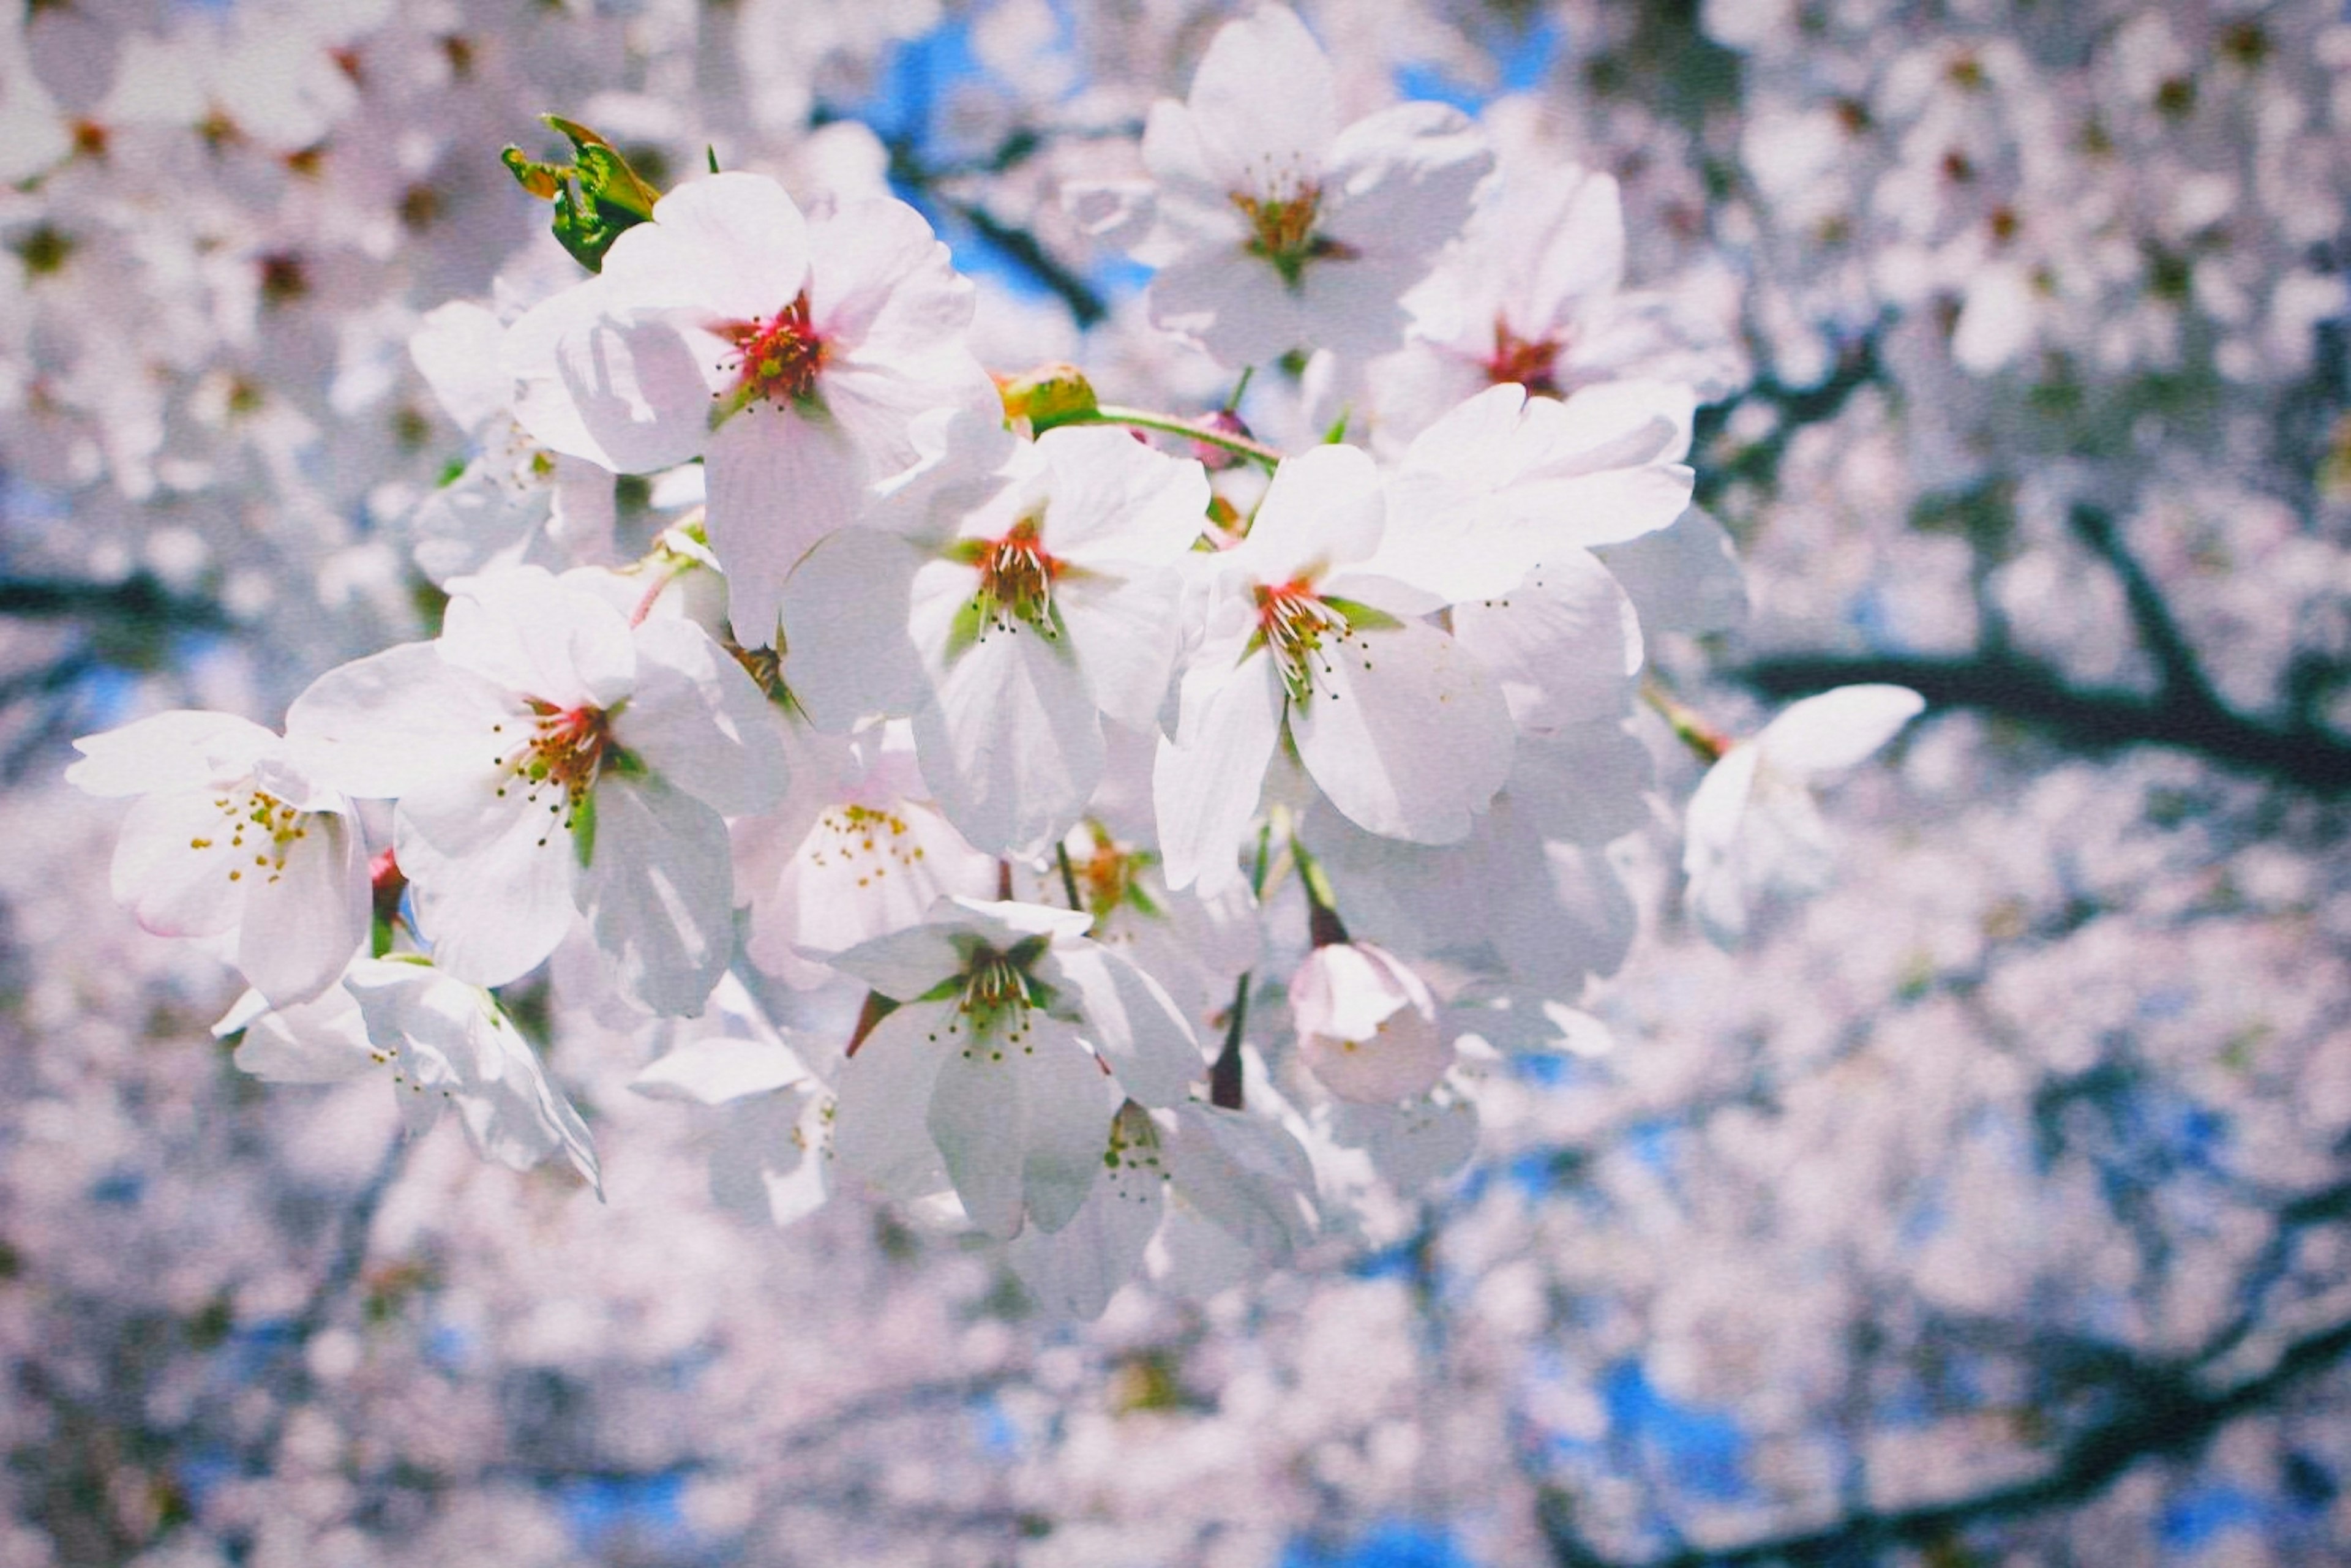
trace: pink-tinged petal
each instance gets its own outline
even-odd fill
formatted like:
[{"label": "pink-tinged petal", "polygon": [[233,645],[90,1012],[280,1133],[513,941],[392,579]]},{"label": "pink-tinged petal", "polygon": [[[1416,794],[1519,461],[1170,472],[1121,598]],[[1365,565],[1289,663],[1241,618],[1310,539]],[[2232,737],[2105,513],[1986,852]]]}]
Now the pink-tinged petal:
[{"label": "pink-tinged petal", "polygon": [[1405,286],[1426,272],[1437,255],[1467,224],[1477,187],[1493,168],[1492,150],[1477,124],[1451,106],[1419,100],[1393,106],[1353,123],[1336,138],[1326,166],[1321,229],[1332,239],[1368,256],[1396,257],[1413,268]]},{"label": "pink-tinged petal", "polygon": [[948,251],[918,211],[895,199],[881,198],[848,203],[814,226],[811,239],[814,260],[810,286],[810,319],[820,337],[868,360],[933,354],[945,343],[958,341],[972,319],[977,296],[971,282],[955,274]]},{"label": "pink-tinged petal", "polygon": [[540,567],[520,567],[454,580],[448,586],[451,595],[437,647],[445,664],[482,677],[498,688],[562,709],[612,706],[631,693],[637,678],[637,655],[625,616],[603,600],[562,582]]},{"label": "pink-tinged petal", "polygon": [[183,710],[157,714],[101,734],[80,737],[72,744],[83,756],[65,770],[66,781],[96,797],[118,797],[171,790],[199,790],[233,785],[251,775],[261,759],[279,753],[284,744],[278,736],[252,721],[229,714]]},{"label": "pink-tinged petal", "polygon": [[576,326],[558,341],[553,357],[556,382],[590,443],[585,450],[564,444],[570,433],[555,419],[539,415],[539,401],[528,398],[517,405],[517,418],[550,446],[624,473],[646,473],[675,465],[705,450],[712,402],[733,385],[728,346],[702,329],[700,319],[687,314],[657,312],[604,317]]},{"label": "pink-tinged petal", "polygon": [[1343,813],[1372,832],[1420,843],[1451,843],[1468,836],[1474,813],[1485,809],[1510,773],[1513,731],[1507,704],[1477,659],[1445,633],[1422,622],[1405,622],[1391,628],[1350,633],[1316,671],[1312,695],[1289,713],[1290,731],[1310,775]]},{"label": "pink-tinged petal", "polygon": [[1295,14],[1284,6],[1267,5],[1217,30],[1194,77],[1186,104],[1202,134],[1214,175],[1227,191],[1278,199],[1315,180],[1338,132],[1336,86],[1330,61]]},{"label": "pink-tinged petal", "polygon": [[823,412],[755,402],[729,416],[712,437],[705,468],[707,488],[705,524],[712,549],[727,576],[729,621],[745,646],[772,645],[785,581],[801,558],[820,539],[858,518],[872,472],[863,453],[838,422]]},{"label": "pink-tinged petal", "polygon": [[868,715],[907,716],[927,698],[927,683],[907,628],[914,580],[924,562],[919,552],[893,536],[852,527],[831,535],[808,554],[784,587],[781,605],[788,651],[784,677],[796,700],[819,730],[844,734]]},{"label": "pink-tinged petal", "polygon": [[975,848],[988,853],[1029,854],[1065,833],[1082,812],[1102,774],[1103,745],[1098,709],[1073,650],[1018,619],[986,628],[974,643],[951,656],[931,703],[914,716],[914,735],[923,774],[943,813]]},{"label": "pink-tinged petal", "polygon": [[401,645],[329,671],[296,699],[287,715],[287,750],[301,770],[353,797],[399,798],[453,772],[475,773],[510,750],[528,724],[529,711],[517,696],[442,660],[435,643],[419,643]]},{"label": "pink-tinged petal", "polygon": [[1188,1021],[1155,979],[1119,952],[1091,942],[1056,948],[1041,962],[1040,978],[1074,990],[1083,1019],[1083,1036],[1109,1066],[1125,1094],[1144,1106],[1168,1106],[1184,1103],[1192,1083],[1205,1076],[1206,1065],[1199,1043]]},{"label": "pink-tinged petal", "polygon": [[712,809],[658,777],[604,777],[595,789],[595,838],[585,873],[577,885],[579,904],[612,968],[616,987],[630,1001],[656,1014],[674,1016],[699,1013],[734,952],[732,861],[725,823]]},{"label": "pink-tinged petal", "polygon": [[288,844],[282,869],[256,868],[245,904],[235,962],[250,984],[277,1005],[283,1006],[317,996],[339,979],[368,937],[371,913],[368,856],[356,821],[339,814],[313,813],[299,821],[300,838]]},{"label": "pink-tinged petal", "polygon": [[810,225],[781,185],[765,176],[746,172],[724,172],[679,185],[656,202],[652,223],[635,226],[620,235],[605,256],[601,274],[619,308],[693,306],[716,318],[744,321],[770,316],[790,304],[808,282],[811,247]]},{"label": "pink-tinged petal", "polygon": [[953,1036],[931,1097],[926,1124],[969,1216],[978,1228],[1005,1239],[1019,1232],[1025,1214],[1048,1232],[1061,1228],[1077,1213],[1100,1170],[1118,1092],[1069,1025],[1033,1010],[993,1037],[977,1038],[963,1030]]},{"label": "pink-tinged petal", "polygon": [[546,958],[569,930],[575,914],[572,889],[578,864],[573,835],[563,827],[560,791],[549,791],[554,800],[527,798],[519,784],[501,798],[512,776],[487,770],[450,777],[402,796],[395,820],[395,853],[410,880],[423,936],[431,945],[435,964],[461,980],[493,987],[518,978]]},{"label": "pink-tinged petal", "polygon": [[1239,844],[1256,810],[1280,730],[1283,698],[1271,655],[1260,648],[1212,686],[1186,676],[1183,725],[1177,741],[1159,740],[1155,761],[1153,796],[1167,883],[1172,890],[1196,884],[1200,898],[1213,898],[1239,881]]},{"label": "pink-tinged petal", "polygon": [[[1165,1208],[1166,1182],[1154,1128],[1147,1135],[1151,1142],[1113,1141],[1101,1159],[1105,1168],[1083,1206],[1066,1226],[1055,1232],[1030,1226],[1008,1245],[1006,1258],[1033,1298],[1049,1312],[1087,1322],[1100,1317],[1113,1295],[1140,1271],[1148,1245],[1159,1228]],[[1130,1125],[1140,1113],[1122,1112],[1120,1125]]]},{"label": "pink-tinged petal", "polygon": [[833,1148],[841,1168],[894,1197],[908,1200],[925,1197],[950,1186],[945,1162],[927,1127],[927,1115],[942,1065],[955,1049],[946,1029],[953,1013],[953,1003],[910,1004],[883,1019],[840,1071]]},{"label": "pink-tinged petal", "polygon": [[1768,724],[1755,742],[1766,768],[1779,773],[1800,777],[1831,774],[1856,766],[1887,743],[1925,707],[1924,698],[1909,688],[1890,685],[1858,685],[1837,688],[1797,702]]},{"label": "pink-tinged petal", "polygon": [[1386,506],[1374,459],[1360,448],[1324,444],[1281,462],[1259,508],[1247,540],[1220,558],[1218,564],[1262,584],[1279,585],[1364,560],[1377,549],[1384,523]]},{"label": "pink-tinged petal", "polygon": [[1453,611],[1456,641],[1478,657],[1496,681],[1519,729],[1541,732],[1623,712],[1643,660],[1643,640],[1633,605],[1605,568],[1588,553],[1570,550],[1540,565],[1515,589],[1497,599],[1459,604]]},{"label": "pink-tinged petal", "polygon": [[747,673],[695,623],[680,618],[648,620],[633,632],[639,661],[635,695],[612,724],[612,739],[662,779],[726,816],[765,810],[782,799],[789,782],[784,749],[777,730],[777,715]]},{"label": "pink-tinged petal", "polygon": [[248,882],[267,873],[267,866],[255,867],[256,847],[268,848],[267,834],[259,832],[249,841],[237,841],[251,804],[249,790],[233,793],[176,792],[151,795],[135,801],[125,817],[111,865],[111,893],[150,933],[170,936],[211,936],[233,928],[243,914]]}]

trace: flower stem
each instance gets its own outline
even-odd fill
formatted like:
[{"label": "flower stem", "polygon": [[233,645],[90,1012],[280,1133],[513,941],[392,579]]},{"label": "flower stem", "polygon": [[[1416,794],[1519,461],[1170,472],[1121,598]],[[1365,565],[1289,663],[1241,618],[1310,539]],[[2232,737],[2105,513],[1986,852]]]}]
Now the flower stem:
[{"label": "flower stem", "polygon": [[1071,416],[1061,422],[1064,423],[1111,423],[1146,429],[1186,437],[1253,458],[1271,468],[1278,466],[1282,455],[1279,451],[1247,437],[1206,428],[1200,424],[1173,416],[1119,405],[1102,404],[1090,413]]},{"label": "flower stem", "polygon": [[1643,697],[1665,718],[1677,737],[1708,766],[1718,761],[1733,743],[1730,738],[1710,726],[1695,710],[1682,704],[1653,675],[1643,684]]}]

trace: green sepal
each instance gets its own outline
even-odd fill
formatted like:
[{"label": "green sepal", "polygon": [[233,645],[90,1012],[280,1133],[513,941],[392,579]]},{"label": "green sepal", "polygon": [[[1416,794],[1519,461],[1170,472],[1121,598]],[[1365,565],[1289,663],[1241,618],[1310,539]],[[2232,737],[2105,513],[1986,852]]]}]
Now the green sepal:
[{"label": "green sepal", "polygon": [[586,868],[592,862],[597,821],[594,793],[590,790],[583,793],[572,814],[570,828],[574,852],[580,866]]},{"label": "green sepal", "polygon": [[508,145],[500,154],[503,162],[529,193],[554,204],[553,233],[568,252],[590,271],[601,271],[602,258],[623,231],[649,219],[661,193],[639,175],[616,149],[594,131],[552,114],[541,116],[543,122],[570,141],[575,153],[569,166],[529,159],[517,146]]},{"label": "green sepal", "polygon": [[1326,596],[1321,601],[1344,617],[1349,632],[1396,629],[1402,625],[1401,619],[1361,602],[1342,598]]}]

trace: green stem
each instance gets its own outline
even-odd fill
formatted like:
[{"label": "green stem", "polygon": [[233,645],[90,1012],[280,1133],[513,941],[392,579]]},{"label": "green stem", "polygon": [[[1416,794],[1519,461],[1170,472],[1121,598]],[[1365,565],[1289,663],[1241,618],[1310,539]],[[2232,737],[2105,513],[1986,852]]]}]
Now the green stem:
[{"label": "green stem", "polygon": [[1173,416],[1119,405],[1102,404],[1090,413],[1071,415],[1058,422],[1066,424],[1111,423],[1157,431],[1211,444],[1257,460],[1270,468],[1278,465],[1283,456],[1279,451],[1245,437],[1202,428],[1196,424]]},{"label": "green stem", "polygon": [[1676,736],[1701,760],[1709,765],[1718,762],[1733,743],[1730,738],[1711,727],[1693,709],[1679,701],[1652,674],[1642,685],[1643,698],[1665,718]]}]

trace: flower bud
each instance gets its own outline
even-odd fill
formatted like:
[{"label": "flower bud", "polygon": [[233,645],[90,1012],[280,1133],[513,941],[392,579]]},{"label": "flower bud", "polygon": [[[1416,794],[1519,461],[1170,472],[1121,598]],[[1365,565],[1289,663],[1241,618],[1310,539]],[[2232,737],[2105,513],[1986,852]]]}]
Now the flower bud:
[{"label": "flower bud", "polygon": [[1411,968],[1381,947],[1364,943],[1337,943],[1316,947],[1293,975],[1289,993],[1303,1061],[1325,1087],[1342,1099],[1364,1103],[1390,1103],[1422,1094],[1436,1084],[1454,1060],[1454,1050],[1440,1030],[1431,993]]}]

